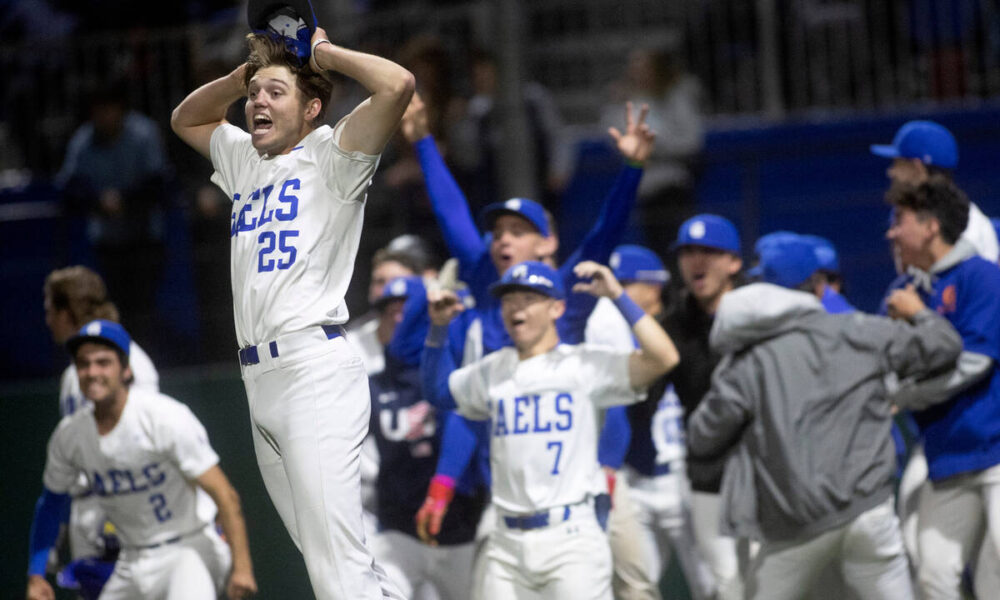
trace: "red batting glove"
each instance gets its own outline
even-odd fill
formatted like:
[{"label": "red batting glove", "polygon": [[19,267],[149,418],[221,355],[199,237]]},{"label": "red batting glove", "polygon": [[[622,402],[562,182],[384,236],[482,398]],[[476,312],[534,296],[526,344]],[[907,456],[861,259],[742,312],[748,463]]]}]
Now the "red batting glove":
[{"label": "red batting glove", "polygon": [[612,501],[612,508],[613,506],[613,502],[614,492],[616,480],[616,472],[613,468],[609,467],[603,467],[606,478],[608,493]]},{"label": "red batting glove", "polygon": [[416,514],[415,518],[417,533],[421,540],[428,544],[433,546],[437,545],[435,538],[440,532],[442,521],[453,498],[455,483],[453,478],[438,474],[433,477],[430,483],[425,501]]}]

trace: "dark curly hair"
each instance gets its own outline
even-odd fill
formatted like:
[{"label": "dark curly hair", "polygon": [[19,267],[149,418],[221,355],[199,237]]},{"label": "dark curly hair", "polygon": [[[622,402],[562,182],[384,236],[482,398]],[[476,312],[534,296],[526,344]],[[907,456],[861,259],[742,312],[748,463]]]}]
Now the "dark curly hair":
[{"label": "dark curly hair", "polygon": [[904,208],[914,211],[921,220],[931,217],[938,221],[942,239],[949,245],[955,244],[967,226],[970,202],[962,190],[948,178],[936,173],[919,185],[907,184],[894,184],[886,194],[886,202],[896,208]]},{"label": "dark curly hair", "polygon": [[333,89],[333,81],[328,73],[316,73],[308,65],[298,66],[298,59],[283,42],[269,35],[252,33],[247,35],[247,39],[250,52],[246,61],[247,66],[244,76],[244,86],[248,87],[251,79],[262,68],[273,66],[283,66],[288,68],[296,78],[297,85],[304,102],[315,98],[320,100],[321,104],[319,112],[309,125],[315,126],[324,122],[327,108]]}]

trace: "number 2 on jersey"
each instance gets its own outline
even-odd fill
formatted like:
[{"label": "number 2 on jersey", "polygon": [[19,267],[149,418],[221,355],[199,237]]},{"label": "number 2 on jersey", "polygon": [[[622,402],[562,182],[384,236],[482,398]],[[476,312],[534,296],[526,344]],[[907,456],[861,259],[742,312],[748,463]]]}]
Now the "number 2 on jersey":
[{"label": "number 2 on jersey", "polygon": [[153,505],[154,514],[159,522],[164,522],[168,520],[172,517],[172,513],[166,506],[166,500],[162,493],[158,493],[150,496],[149,499],[149,503]]},{"label": "number 2 on jersey", "polygon": [[559,464],[561,456],[562,448],[562,441],[549,441],[546,448],[550,450],[555,448],[555,459],[554,463],[553,468],[550,474],[555,475],[559,475]]}]

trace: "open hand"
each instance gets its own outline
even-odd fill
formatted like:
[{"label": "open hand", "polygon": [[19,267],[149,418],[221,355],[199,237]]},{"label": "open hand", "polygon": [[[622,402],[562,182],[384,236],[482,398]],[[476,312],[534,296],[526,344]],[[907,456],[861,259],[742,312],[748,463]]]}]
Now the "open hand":
[{"label": "open hand", "polygon": [[645,122],[649,109],[648,104],[643,104],[639,111],[638,117],[634,119],[632,102],[626,102],[625,110],[626,124],[625,131],[621,132],[613,127],[609,128],[608,133],[614,140],[619,151],[625,160],[637,163],[644,163],[652,153],[656,135]]},{"label": "open hand", "polygon": [[453,291],[449,289],[435,287],[428,289],[427,295],[429,316],[433,325],[442,326],[448,325],[454,317],[465,309],[464,305]]}]

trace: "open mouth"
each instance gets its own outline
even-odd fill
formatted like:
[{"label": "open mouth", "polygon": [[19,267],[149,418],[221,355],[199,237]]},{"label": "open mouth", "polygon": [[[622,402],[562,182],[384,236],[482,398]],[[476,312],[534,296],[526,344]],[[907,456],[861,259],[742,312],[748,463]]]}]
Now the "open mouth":
[{"label": "open mouth", "polygon": [[271,130],[273,126],[273,122],[266,116],[262,114],[258,114],[253,117],[253,126],[255,135],[265,133]]}]

